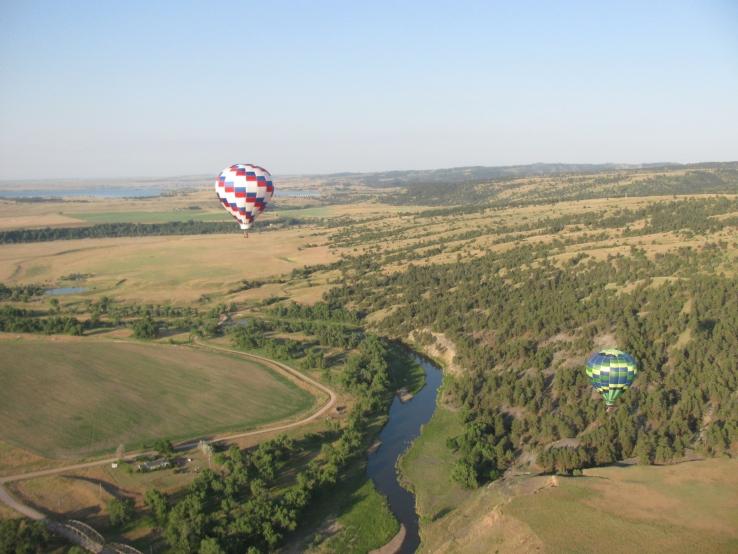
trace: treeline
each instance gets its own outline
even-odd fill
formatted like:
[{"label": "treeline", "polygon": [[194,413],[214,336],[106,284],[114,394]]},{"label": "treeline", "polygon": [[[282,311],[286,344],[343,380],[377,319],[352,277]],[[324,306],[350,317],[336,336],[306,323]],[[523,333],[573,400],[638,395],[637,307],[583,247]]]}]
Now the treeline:
[{"label": "treeline", "polygon": [[35,297],[43,296],[46,291],[45,287],[37,284],[19,285],[9,287],[0,282],[0,301],[19,301],[26,302]]},{"label": "treeline", "polygon": [[[209,222],[189,220],[160,223],[106,223],[83,227],[25,229],[0,231],[0,244],[6,244],[94,238],[107,238],[176,235],[234,234],[242,231],[232,222]],[[297,226],[304,224],[303,220],[287,217],[281,217],[277,220],[271,222],[269,227],[259,226],[256,231],[261,232]]]},{"label": "treeline", "polygon": [[5,332],[28,333],[81,335],[89,325],[69,316],[55,315],[48,317],[38,317],[36,313],[30,310],[12,307],[13,306],[0,306],[0,331]]},{"label": "treeline", "polygon": [[267,356],[287,361],[304,357],[307,346],[306,342],[283,338],[275,338],[267,335],[274,329],[269,322],[252,318],[244,325],[238,325],[231,328],[229,334],[232,345],[238,348],[246,350],[259,350]]},{"label": "treeline", "polygon": [[[29,333],[82,335],[88,330],[129,326],[137,339],[156,339],[164,329],[185,330],[196,336],[210,337],[222,334],[221,318],[225,314],[233,313],[236,309],[235,304],[228,305],[221,303],[207,310],[199,310],[193,306],[181,307],[169,305],[148,304],[142,305],[117,302],[109,296],[102,296],[98,301],[87,301],[69,306],[63,306],[57,298],[51,298],[49,310],[20,308],[9,305],[0,306],[0,331]],[[20,299],[24,297],[23,287],[18,287]],[[82,321],[74,316],[83,315]]]},{"label": "treeline", "polygon": [[[325,369],[328,365],[322,347],[349,349],[357,348],[367,338],[360,329],[338,325],[318,320],[264,319],[252,318],[243,323],[229,328],[229,335],[232,343],[236,348],[258,350],[269,356],[288,361],[304,358],[299,362],[304,369]],[[315,338],[309,340],[298,340],[270,336],[277,331],[289,333],[302,332]]]}]

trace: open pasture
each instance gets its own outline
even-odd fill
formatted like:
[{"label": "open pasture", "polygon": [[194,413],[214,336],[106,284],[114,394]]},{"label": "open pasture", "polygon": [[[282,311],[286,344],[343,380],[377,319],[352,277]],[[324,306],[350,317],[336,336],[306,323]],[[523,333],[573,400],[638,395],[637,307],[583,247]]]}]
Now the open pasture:
[{"label": "open pasture", "polygon": [[[441,513],[424,525],[422,552],[535,552],[566,553],[585,552],[618,553],[635,552],[735,552],[738,547],[738,496],[738,461],[731,459],[710,459],[667,466],[629,466],[586,469],[583,477],[519,477],[496,482],[473,493],[446,514]],[[414,485],[423,489],[429,488],[422,481]]]},{"label": "open pasture", "polygon": [[735,493],[738,488],[738,461],[715,459],[663,467],[614,467],[585,470],[585,478],[559,478],[559,487],[549,488],[534,496],[529,495],[514,499],[504,511],[526,524],[543,542],[549,552],[586,552],[621,553],[637,551],[688,553],[695,552],[735,552],[738,548],[738,498]]},{"label": "open pasture", "polygon": [[122,442],[128,450],[159,437],[181,438],[254,427],[301,414],[315,403],[310,393],[265,365],[238,357],[178,346],[100,341],[89,339],[48,339],[24,338],[20,340],[0,340],[0,407],[0,439],[47,457],[77,457],[114,449]]},{"label": "open pasture", "polygon": [[194,302],[204,293],[225,293],[244,279],[250,280],[288,273],[305,265],[327,263],[336,259],[325,246],[305,246],[323,242],[302,229],[251,233],[249,239],[238,235],[203,235],[70,240],[39,243],[0,245],[0,281],[7,284],[36,283],[55,284],[65,276],[73,273],[92,274],[82,285],[90,289],[90,294],[107,294],[116,298],[152,302]]}]

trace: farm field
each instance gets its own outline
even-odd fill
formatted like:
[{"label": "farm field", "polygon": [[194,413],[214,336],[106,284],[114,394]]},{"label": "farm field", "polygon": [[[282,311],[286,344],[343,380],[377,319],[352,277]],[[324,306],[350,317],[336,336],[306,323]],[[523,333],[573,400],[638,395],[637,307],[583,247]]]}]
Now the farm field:
[{"label": "farm field", "polygon": [[729,459],[712,459],[667,466],[629,466],[586,469],[583,477],[522,477],[496,482],[473,493],[453,510],[424,527],[422,552],[539,552],[562,553],[586,552],[619,553],[635,552],[735,552],[738,547],[738,499],[734,493],[738,488],[738,461]]},{"label": "farm field", "polygon": [[265,365],[236,357],[163,344],[140,344],[93,340],[24,338],[20,340],[0,340],[0,373],[3,386],[0,392],[0,439],[47,457],[79,457],[114,449],[121,443],[132,449],[154,439],[165,437],[174,439],[254,427],[278,420],[293,417],[311,408],[315,401],[310,393]]}]

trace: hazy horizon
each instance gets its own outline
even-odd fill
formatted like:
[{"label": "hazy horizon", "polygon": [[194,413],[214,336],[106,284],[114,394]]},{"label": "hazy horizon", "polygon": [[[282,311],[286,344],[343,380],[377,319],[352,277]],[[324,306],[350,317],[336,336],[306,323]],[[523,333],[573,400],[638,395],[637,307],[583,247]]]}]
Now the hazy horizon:
[{"label": "hazy horizon", "polygon": [[256,162],[280,176],[542,163],[689,163],[738,159],[738,4],[717,0],[698,4],[688,2],[595,4],[585,2],[504,4],[482,2],[349,5],[337,2],[260,4],[220,2],[207,6],[135,2],[117,5],[82,2],[71,6],[48,2],[4,2],[0,56],[0,180],[157,178],[216,174],[229,163]]},{"label": "hazy horizon", "polygon": [[[522,164],[498,165],[491,165],[481,164],[466,166],[436,167],[422,168],[390,168],[373,171],[343,171],[323,173],[297,173],[281,174],[273,173],[276,177],[287,178],[312,177],[326,177],[345,174],[357,175],[398,172],[428,172],[446,170],[457,170],[476,167],[493,168],[524,167],[540,165],[595,166],[625,166],[629,169],[634,169],[640,166],[658,166],[681,165],[685,166],[714,163],[719,164],[738,163],[738,159],[726,159],[724,160],[702,160],[682,162],[666,161],[620,162],[571,162],[563,161],[541,162],[534,162]],[[53,179],[59,182],[67,182],[71,183],[104,179],[112,181],[156,181],[166,179],[177,179],[214,178],[217,174],[212,175],[208,173],[200,172],[201,173],[158,175],[132,175],[112,176],[100,175],[84,177],[59,177]],[[50,179],[46,178],[10,179],[0,179],[0,184],[44,183]]]}]

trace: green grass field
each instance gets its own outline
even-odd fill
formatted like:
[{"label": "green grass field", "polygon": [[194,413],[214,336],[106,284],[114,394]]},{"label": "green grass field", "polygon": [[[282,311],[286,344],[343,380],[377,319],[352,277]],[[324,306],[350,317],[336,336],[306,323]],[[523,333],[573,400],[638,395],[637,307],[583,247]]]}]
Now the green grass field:
[{"label": "green grass field", "polygon": [[339,552],[349,554],[362,554],[372,549],[380,547],[387,543],[399,530],[399,524],[390,511],[386,498],[379,494],[371,481],[367,480],[358,489],[354,490],[347,499],[347,505],[342,507],[342,513],[338,516],[337,521],[340,531],[324,541],[315,551],[323,553],[330,553]]},{"label": "green grass field", "polygon": [[320,516],[320,522],[330,522],[329,529],[323,529],[317,533],[313,540],[312,548],[306,550],[311,554],[330,554],[338,552],[348,554],[363,554],[384,545],[392,539],[399,530],[399,524],[391,512],[386,498],[378,493],[373,484],[366,476],[366,465],[358,464],[341,477],[340,482],[327,494],[321,495],[312,502],[311,509],[315,514]]},{"label": "green grass field", "polygon": [[464,431],[459,415],[439,405],[430,421],[425,425],[421,434],[402,458],[399,465],[403,481],[411,487],[416,496],[416,509],[422,521],[430,521],[441,516],[472,494],[450,478],[451,470],[456,460],[456,455],[446,447],[446,439],[460,434]]},{"label": "green grass field", "polygon": [[211,212],[195,210],[180,210],[178,211],[132,211],[90,212],[70,213],[64,214],[92,224],[109,223],[163,223],[177,221],[230,221],[230,218],[225,211],[215,211]]},{"label": "green grass field", "polygon": [[314,405],[314,398],[309,393],[267,366],[240,357],[160,344],[143,344],[61,339],[0,340],[0,440],[48,457],[76,457],[112,449],[122,442],[128,450],[158,437],[180,439],[230,430],[250,428],[303,413]]}]

